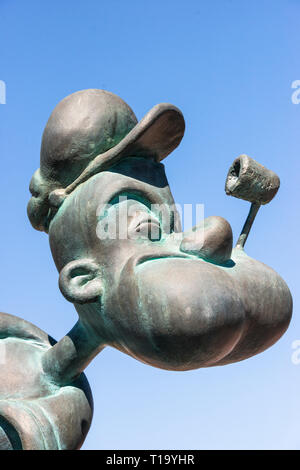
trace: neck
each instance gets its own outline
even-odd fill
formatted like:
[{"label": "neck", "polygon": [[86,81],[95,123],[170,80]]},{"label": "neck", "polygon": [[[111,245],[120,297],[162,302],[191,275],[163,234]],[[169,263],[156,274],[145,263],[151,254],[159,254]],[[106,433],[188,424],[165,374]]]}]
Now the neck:
[{"label": "neck", "polygon": [[80,318],[75,325],[66,336],[45,352],[43,358],[43,368],[45,373],[52,378],[54,382],[60,385],[66,385],[72,383],[88,365],[91,361],[105,346],[103,340],[88,323],[83,322]]}]

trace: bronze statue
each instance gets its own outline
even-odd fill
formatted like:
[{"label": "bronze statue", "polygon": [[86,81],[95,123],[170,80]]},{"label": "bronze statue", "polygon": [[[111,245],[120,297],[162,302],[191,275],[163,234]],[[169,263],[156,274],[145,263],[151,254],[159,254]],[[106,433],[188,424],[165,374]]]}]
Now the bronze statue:
[{"label": "bronze statue", "polygon": [[277,341],[289,326],[292,309],[292,300],[288,287],[279,275],[266,265],[247,256],[244,250],[244,245],[258,208],[272,199],[280,186],[277,175],[243,154],[235,160],[229,171],[226,182],[226,193],[252,202],[250,212],[236,247],[232,248],[232,232],[229,223],[221,217],[209,217],[188,232],[182,233],[180,220],[161,161],[179,145],[184,133],[185,126],[182,114],[176,107],[166,103],[157,105],[139,122],[127,104],[114,94],[101,90],[83,90],[69,96],[59,103],[49,118],[42,139],[40,168],[33,176],[30,187],[32,197],[28,205],[28,215],[33,227],[49,234],[51,251],[59,273],[59,286],[65,298],[74,304],[80,318],[72,330],[58,342],[25,320],[6,314],[0,314],[0,344],[5,344],[5,362],[0,368],[0,449],[78,449],[84,441],[92,419],[92,395],[83,371],[90,361],[106,346],[112,346],[147,364],[167,370],[184,370],[223,365],[243,360],[263,351]]}]

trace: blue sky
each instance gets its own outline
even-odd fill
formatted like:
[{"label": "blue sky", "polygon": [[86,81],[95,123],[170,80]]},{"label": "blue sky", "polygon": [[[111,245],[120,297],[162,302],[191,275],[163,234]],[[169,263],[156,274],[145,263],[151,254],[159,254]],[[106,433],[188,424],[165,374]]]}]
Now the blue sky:
[{"label": "blue sky", "polygon": [[29,181],[39,162],[40,141],[44,126],[54,106],[68,94],[84,88],[104,88],[121,96],[133,109],[140,120],[155,103],[170,102],[182,109],[186,122],[186,133],[181,145],[165,162],[168,178],[177,202],[183,204],[205,203],[205,216],[220,215],[228,219],[237,238],[247,213],[248,203],[225,196],[224,183],[229,164],[241,153],[245,152],[280,175],[281,187],[275,199],[260,211],[246,246],[248,254],[273,267],[287,281],[294,298],[294,315],[289,330],[277,344],[262,354],[238,364],[183,373],[161,371],[142,364],[112,349],[106,348],[85,371],[92,387],[95,403],[94,421],[83,449],[300,449],[299,407],[300,365],[292,364],[292,342],[300,338],[299,301],[299,147],[300,106],[292,103],[292,82],[300,78],[299,40],[299,0],[159,0],[128,0],[42,1],[0,0],[0,77],[7,85],[6,105],[0,105],[0,147],[2,178],[0,187],[2,218],[0,237],[1,281],[0,310],[20,316],[36,324],[58,340],[76,321],[75,309],[61,295],[57,286],[58,275],[52,261],[46,235],[32,230],[26,214]]}]

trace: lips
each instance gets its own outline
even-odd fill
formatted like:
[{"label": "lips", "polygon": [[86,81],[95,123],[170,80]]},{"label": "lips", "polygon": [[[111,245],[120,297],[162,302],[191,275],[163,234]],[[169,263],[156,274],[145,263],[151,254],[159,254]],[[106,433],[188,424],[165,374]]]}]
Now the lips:
[{"label": "lips", "polygon": [[151,253],[153,254],[147,254],[143,255],[137,259],[135,265],[136,267],[149,261],[161,260],[168,259],[186,259],[190,260],[191,259],[195,259],[195,257],[188,256],[183,254],[171,253],[161,254],[157,254]]}]

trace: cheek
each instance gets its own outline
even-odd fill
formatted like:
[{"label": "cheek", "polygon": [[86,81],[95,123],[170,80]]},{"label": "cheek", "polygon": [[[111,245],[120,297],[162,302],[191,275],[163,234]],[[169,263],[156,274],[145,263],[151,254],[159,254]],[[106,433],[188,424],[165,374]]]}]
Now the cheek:
[{"label": "cheek", "polygon": [[111,319],[116,341],[122,348],[138,359],[157,367],[174,370],[192,369],[209,365],[230,352],[239,339],[243,328],[245,315],[244,307],[238,296],[235,284],[223,271],[213,265],[201,261],[173,259],[165,259],[146,262],[133,271],[122,277],[119,286],[117,308]]}]

